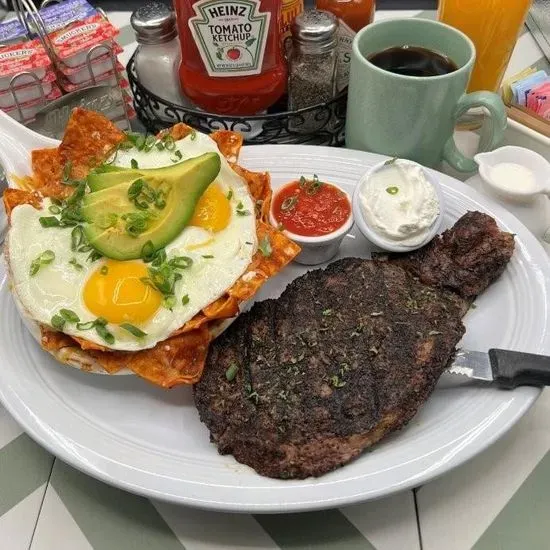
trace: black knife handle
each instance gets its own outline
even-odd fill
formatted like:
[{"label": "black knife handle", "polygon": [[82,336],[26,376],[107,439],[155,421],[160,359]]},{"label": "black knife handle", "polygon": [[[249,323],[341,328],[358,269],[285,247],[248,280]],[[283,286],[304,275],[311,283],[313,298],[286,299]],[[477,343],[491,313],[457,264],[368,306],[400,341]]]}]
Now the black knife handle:
[{"label": "black knife handle", "polygon": [[519,386],[525,385],[532,386],[550,386],[550,357],[520,352],[497,349],[489,349],[489,357],[495,383],[500,387],[507,389],[513,389]]}]

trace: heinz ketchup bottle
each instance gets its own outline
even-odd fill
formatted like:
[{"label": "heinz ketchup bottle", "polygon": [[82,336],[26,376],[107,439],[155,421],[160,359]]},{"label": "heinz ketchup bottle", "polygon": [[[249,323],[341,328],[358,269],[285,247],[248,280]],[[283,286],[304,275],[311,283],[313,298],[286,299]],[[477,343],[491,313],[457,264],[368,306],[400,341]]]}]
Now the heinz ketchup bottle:
[{"label": "heinz ketchup bottle", "polygon": [[276,102],[285,93],[287,74],[281,48],[280,23],[281,0],[174,0],[182,52],[182,59],[179,72],[182,90],[195,105],[209,112],[231,115],[251,115],[263,111]]}]

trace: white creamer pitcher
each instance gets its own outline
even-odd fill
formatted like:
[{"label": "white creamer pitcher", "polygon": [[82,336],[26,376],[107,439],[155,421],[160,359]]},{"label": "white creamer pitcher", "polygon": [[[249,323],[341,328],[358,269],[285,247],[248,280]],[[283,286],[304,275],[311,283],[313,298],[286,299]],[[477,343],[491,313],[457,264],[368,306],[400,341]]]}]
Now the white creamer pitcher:
[{"label": "white creamer pitcher", "polygon": [[[538,238],[542,240],[550,227],[550,176],[550,163],[539,154],[525,148],[514,146],[505,146],[490,152],[477,154],[473,159],[479,164],[479,175],[471,178],[467,183],[478,190],[494,199],[513,214]],[[518,181],[517,187],[503,189],[502,185],[494,179],[494,167],[505,163],[511,163],[521,166],[531,172],[534,179],[531,186],[522,186],[522,182]]]}]

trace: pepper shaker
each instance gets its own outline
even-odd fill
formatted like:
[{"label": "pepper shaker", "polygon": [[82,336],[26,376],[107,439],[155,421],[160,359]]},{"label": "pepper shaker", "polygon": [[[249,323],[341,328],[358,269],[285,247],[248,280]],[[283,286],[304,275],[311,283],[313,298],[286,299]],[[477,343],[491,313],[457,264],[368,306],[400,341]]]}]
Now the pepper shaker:
[{"label": "pepper shaker", "polygon": [[[293,111],[328,102],[336,96],[336,79],[338,31],[338,19],[330,12],[312,9],[304,12],[296,17],[291,27],[292,39],[292,48],[289,60],[289,80],[288,85],[289,109]],[[321,110],[303,114],[303,122],[299,116],[291,118],[291,127],[295,131],[311,132],[322,128],[329,122],[330,112],[326,109],[326,118]]]},{"label": "pepper shaker", "polygon": [[138,78],[145,88],[162,99],[183,106],[190,106],[190,102],[181,94],[178,72],[181,59],[181,52],[176,27],[176,20],[174,12],[165,5],[159,2],[149,2],[132,13],[131,18],[131,24],[136,34],[136,39],[138,43],[135,60],[135,67]]}]

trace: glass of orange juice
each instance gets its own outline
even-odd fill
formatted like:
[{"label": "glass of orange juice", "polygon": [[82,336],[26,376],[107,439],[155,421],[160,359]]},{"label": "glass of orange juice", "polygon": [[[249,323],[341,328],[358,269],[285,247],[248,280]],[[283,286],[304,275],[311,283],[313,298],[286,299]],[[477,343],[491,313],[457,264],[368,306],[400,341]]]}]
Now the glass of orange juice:
[{"label": "glass of orange juice", "polygon": [[500,84],[531,3],[531,0],[440,0],[438,14],[439,20],[462,31],[474,42],[476,49],[476,61],[469,85],[468,91],[488,90],[496,91]]}]

